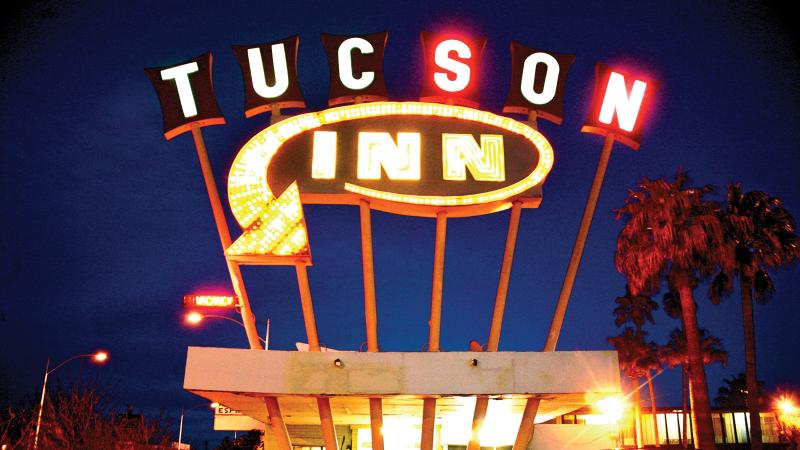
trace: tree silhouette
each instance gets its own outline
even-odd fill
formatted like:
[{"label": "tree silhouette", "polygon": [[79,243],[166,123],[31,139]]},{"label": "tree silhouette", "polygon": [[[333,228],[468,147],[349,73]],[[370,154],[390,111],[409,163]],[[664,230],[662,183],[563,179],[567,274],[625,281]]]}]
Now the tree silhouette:
[{"label": "tree silhouette", "polygon": [[732,248],[735,263],[731,269],[721,271],[714,279],[709,288],[709,297],[716,303],[732,291],[733,279],[738,278],[741,292],[745,353],[745,372],[747,385],[745,391],[749,393],[748,406],[751,427],[750,432],[752,449],[761,450],[762,446],[759,402],[757,382],[755,331],[753,311],[753,298],[760,303],[767,302],[775,289],[768,271],[797,261],[800,256],[800,240],[796,234],[796,224],[794,218],[782,205],[781,200],[758,191],[744,193],[740,184],[730,184],[728,188],[726,205],[719,215],[723,222],[728,245]]},{"label": "tree silhouette", "polygon": [[679,293],[684,328],[686,335],[694,414],[695,445],[705,449],[714,449],[714,435],[711,417],[707,383],[703,364],[693,291],[698,281],[711,275],[722,267],[724,271],[733,265],[733,257],[724,243],[724,230],[718,214],[720,205],[704,198],[712,189],[708,186],[697,188],[687,186],[687,176],[679,170],[674,181],[644,179],[635,190],[630,191],[623,207],[617,210],[618,218],[624,219],[625,223],[618,237],[615,258],[616,268],[627,277],[633,295],[653,295],[659,291],[662,283],[666,279],[671,290]]}]

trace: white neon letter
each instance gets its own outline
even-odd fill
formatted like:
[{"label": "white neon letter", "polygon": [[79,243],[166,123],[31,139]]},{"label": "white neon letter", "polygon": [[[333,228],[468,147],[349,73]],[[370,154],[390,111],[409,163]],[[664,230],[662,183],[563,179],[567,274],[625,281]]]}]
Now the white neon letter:
[{"label": "white neon letter", "polygon": [[457,92],[463,90],[469,84],[471,72],[469,66],[462,62],[451,59],[449,55],[450,51],[455,51],[457,56],[463,59],[467,59],[472,57],[471,50],[468,45],[461,41],[453,39],[449,39],[438,44],[435,50],[434,59],[436,65],[455,74],[455,79],[450,80],[448,74],[443,72],[435,72],[433,78],[438,87],[449,92]]},{"label": "white neon letter", "polygon": [[[557,61],[553,56],[546,53],[539,52],[529,55],[525,60],[523,66],[521,85],[521,92],[525,99],[534,104],[539,105],[545,105],[555,97],[560,69]],[[545,64],[545,78],[543,87],[541,92],[535,92],[534,86],[537,64]]]},{"label": "white neon letter", "polygon": [[261,52],[260,48],[251,48],[247,50],[248,57],[253,87],[256,93],[263,98],[275,98],[285,93],[288,88],[289,83],[288,74],[288,69],[284,44],[280,43],[271,46],[273,64],[275,79],[274,85],[268,87],[266,80]]},{"label": "white neon letter", "polygon": [[502,135],[480,135],[481,143],[479,147],[472,134],[456,134],[442,133],[443,180],[465,180],[467,167],[476,181],[491,181],[500,182],[505,181],[504,146]]},{"label": "white neon letter", "polygon": [[364,71],[358,79],[354,77],[352,66],[352,50],[357,49],[363,54],[370,54],[374,52],[374,48],[367,40],[357,37],[347,39],[341,43],[338,49],[338,58],[339,76],[343,85],[349,89],[356,90],[366,89],[374,81],[375,75],[373,71]]},{"label": "white neon letter", "polygon": [[187,118],[196,116],[198,113],[189,78],[189,73],[194,73],[199,71],[199,65],[195,62],[165,69],[160,72],[162,80],[166,81],[171,80],[175,80],[183,114]]},{"label": "white neon letter", "polygon": [[420,172],[421,137],[419,133],[397,133],[397,143],[396,145],[390,134],[386,132],[359,132],[358,149],[357,175],[358,179],[381,179],[381,166],[385,170],[389,179],[400,180],[420,180]]},{"label": "white neon letter", "polygon": [[616,112],[619,126],[622,130],[629,131],[633,130],[644,96],[647,84],[639,80],[635,80],[630,97],[628,94],[625,82],[624,76],[616,72],[612,72],[609,79],[599,116],[599,121],[606,124],[611,124],[615,110]]},{"label": "white neon letter", "polygon": [[334,179],[336,175],[337,132],[333,131],[315,131],[313,137],[312,162],[312,179]]}]

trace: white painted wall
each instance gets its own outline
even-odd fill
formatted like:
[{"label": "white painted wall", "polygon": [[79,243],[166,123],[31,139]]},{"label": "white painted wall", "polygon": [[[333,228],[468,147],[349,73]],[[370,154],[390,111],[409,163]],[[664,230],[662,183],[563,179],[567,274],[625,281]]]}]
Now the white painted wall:
[{"label": "white painted wall", "polygon": [[532,441],[528,446],[528,450],[597,450],[614,448],[614,438],[618,433],[618,425],[556,424],[536,424]]},{"label": "white painted wall", "polygon": [[[188,351],[184,385],[187,390],[259,393],[283,395],[469,395],[596,393],[619,392],[620,384],[616,351],[560,352],[495,352],[491,353],[449,352],[322,353],[216,348],[190,347]],[[333,364],[336,359],[341,360],[341,368]],[[473,359],[477,359],[477,365],[470,364]]]}]

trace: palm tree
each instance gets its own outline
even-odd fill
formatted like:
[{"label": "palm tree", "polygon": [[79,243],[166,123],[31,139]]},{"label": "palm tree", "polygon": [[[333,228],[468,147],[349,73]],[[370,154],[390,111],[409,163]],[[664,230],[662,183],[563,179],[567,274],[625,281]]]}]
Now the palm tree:
[{"label": "palm tree", "polygon": [[626,327],[620,335],[608,338],[609,343],[617,350],[621,369],[630,380],[633,388],[634,406],[635,412],[634,416],[635,420],[636,439],[637,447],[642,448],[640,396],[639,391],[639,380],[648,374],[654,366],[658,367],[657,346],[654,342],[646,342],[646,332],[642,331],[638,333],[631,327]]},{"label": "palm tree", "polygon": [[[626,285],[626,292],[624,296],[616,297],[615,302],[617,305],[613,312],[615,319],[615,323],[618,327],[630,322],[634,325],[637,334],[642,334],[645,321],[654,324],[653,311],[658,310],[658,304],[649,297],[641,295],[633,295],[628,285]],[[645,375],[647,380],[649,395],[655,442],[656,447],[660,447],[660,440],[657,422],[655,395],[652,380],[652,370],[659,371],[661,367],[657,357],[651,357],[655,356],[656,346],[652,346],[654,354],[647,358],[647,362],[648,366]]]},{"label": "palm tree", "polygon": [[721,267],[726,269],[732,265],[732,256],[724,244],[723,226],[718,216],[719,205],[704,198],[712,189],[707,186],[699,188],[687,187],[687,176],[679,170],[674,181],[644,179],[635,190],[630,191],[624,206],[617,211],[618,218],[624,218],[625,224],[618,237],[615,258],[616,268],[627,277],[633,295],[652,295],[659,291],[663,280],[667,279],[671,288],[678,292],[681,302],[682,318],[687,340],[692,403],[694,407],[693,421],[696,435],[695,448],[714,449],[714,435],[711,417],[707,383],[703,364],[693,291],[698,281],[711,275]]},{"label": "palm tree", "polygon": [[[659,348],[659,359],[670,368],[680,366],[682,374],[682,420],[683,418],[681,443],[684,448],[688,446],[687,431],[687,407],[688,369],[688,357],[686,337],[682,329],[678,328],[671,331],[668,343]],[[711,336],[706,329],[700,329],[703,364],[706,365],[716,362],[718,362],[725,366],[727,362],[727,353],[724,349],[721,342],[718,338]],[[667,300],[665,294],[665,310]]]},{"label": "palm tree", "polygon": [[652,313],[660,306],[648,296],[640,295],[632,295],[629,285],[626,285],[626,292],[624,296],[616,297],[615,302],[617,305],[613,312],[615,319],[615,325],[619,327],[628,322],[633,324],[637,332],[641,332],[646,321],[655,324]]},{"label": "palm tree", "polygon": [[721,215],[729,245],[733,247],[735,265],[731,271],[723,271],[716,276],[709,289],[709,295],[715,303],[731,292],[734,277],[738,276],[741,293],[745,351],[745,371],[748,396],[747,408],[750,416],[751,432],[751,449],[761,450],[762,446],[757,381],[755,335],[753,311],[753,296],[758,303],[764,303],[771,297],[774,287],[767,270],[792,263],[800,259],[800,241],[796,233],[796,224],[791,214],[781,206],[781,200],[757,191],[743,193],[741,184],[730,184],[728,188],[726,206]]},{"label": "palm tree", "polygon": [[[749,402],[749,390],[747,387],[746,377],[745,373],[740,373],[730,378],[723,379],[723,384],[718,390],[718,396],[713,400],[716,407],[723,409],[734,410],[739,410],[746,409]],[[756,394],[759,399],[763,399],[763,381],[758,381],[758,390]]]}]

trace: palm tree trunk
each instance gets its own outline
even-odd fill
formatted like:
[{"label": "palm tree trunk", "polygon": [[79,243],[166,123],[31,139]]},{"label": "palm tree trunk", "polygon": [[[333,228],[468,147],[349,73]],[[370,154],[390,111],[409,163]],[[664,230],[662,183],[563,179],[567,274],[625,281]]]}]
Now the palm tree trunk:
[{"label": "palm tree trunk", "polygon": [[688,384],[687,369],[685,365],[681,365],[682,379],[682,423],[681,444],[683,448],[688,448],[687,429],[687,394]]},{"label": "palm tree trunk", "polygon": [[697,323],[696,310],[690,280],[681,279],[678,286],[682,309],[683,322],[687,340],[687,348],[689,367],[689,376],[692,389],[691,395],[693,402],[693,416],[694,428],[697,438],[695,442],[695,449],[713,450],[715,446],[708,391],[701,350],[699,328]]},{"label": "palm tree trunk", "polygon": [[642,432],[640,398],[639,388],[639,380],[631,378],[632,386],[634,390],[634,408],[635,430],[635,434],[636,448],[640,449],[644,447]]},{"label": "palm tree trunk", "polygon": [[745,354],[745,369],[747,392],[747,404],[750,421],[750,445],[752,450],[762,450],[762,436],[760,419],[759,391],[756,370],[756,354],[754,320],[752,294],[753,289],[752,278],[741,272],[740,277],[740,283],[742,302]]},{"label": "palm tree trunk", "polygon": [[655,445],[659,449],[661,445],[660,441],[658,425],[656,409],[656,404],[654,391],[652,381],[652,377],[649,369],[647,372],[647,380],[650,398],[650,402],[652,418],[654,433]]}]

